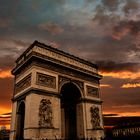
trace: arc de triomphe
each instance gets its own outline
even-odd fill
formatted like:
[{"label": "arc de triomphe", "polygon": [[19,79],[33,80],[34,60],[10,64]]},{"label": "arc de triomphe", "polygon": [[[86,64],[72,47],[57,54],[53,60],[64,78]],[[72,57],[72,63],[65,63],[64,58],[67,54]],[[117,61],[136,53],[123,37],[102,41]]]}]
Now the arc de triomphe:
[{"label": "arc de triomphe", "polygon": [[57,49],[39,42],[35,41],[16,61],[16,65],[12,72],[15,77],[14,84],[14,88],[12,114],[10,140],[20,140],[25,139],[32,140],[34,139],[38,140],[53,139],[70,139],[74,140],[79,139],[87,139],[100,140],[104,137],[101,102],[99,88],[99,80],[103,77],[98,74],[98,69],[97,65]]}]

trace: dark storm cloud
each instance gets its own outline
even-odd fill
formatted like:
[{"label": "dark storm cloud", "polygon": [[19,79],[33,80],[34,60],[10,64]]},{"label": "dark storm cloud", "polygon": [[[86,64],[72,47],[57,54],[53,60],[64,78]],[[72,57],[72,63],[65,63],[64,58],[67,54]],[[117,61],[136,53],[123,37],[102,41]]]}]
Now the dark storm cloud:
[{"label": "dark storm cloud", "polygon": [[39,26],[40,29],[49,31],[51,33],[54,35],[58,34],[64,31],[63,30],[59,25],[58,25],[54,23],[49,22],[47,23],[41,23]]},{"label": "dark storm cloud", "polygon": [[[96,13],[93,18],[92,20],[94,26],[94,23],[98,23],[96,24],[99,25],[103,28],[108,29],[115,31],[123,29],[122,32],[126,29],[130,30],[129,32],[133,34],[139,32],[140,19],[137,17],[134,18],[136,19],[133,19],[136,13],[139,13],[135,10],[138,9],[139,9],[140,5],[137,1],[131,1],[128,0],[123,8],[121,13],[119,14],[116,12],[118,11],[117,7],[119,6],[120,2],[119,0],[113,0],[115,1],[109,0],[102,0],[102,4],[99,4],[96,8]],[[134,14],[131,16],[126,18],[125,16],[124,18],[124,14],[128,13],[129,11]],[[115,12],[112,12],[112,9],[109,8],[113,8],[113,4],[116,7]],[[137,5],[137,9],[135,6],[133,5]]]},{"label": "dark storm cloud", "polygon": [[124,36],[128,34],[135,35],[137,36],[140,31],[140,20],[137,21],[131,20],[126,21],[128,20],[124,21],[122,21],[117,24],[119,25],[114,26],[113,29],[113,33],[116,37],[116,38],[120,39]]},{"label": "dark storm cloud", "polygon": [[112,26],[116,23],[115,22],[120,20],[120,17],[111,13],[112,14],[106,14],[105,6],[104,8],[102,5],[98,5],[96,8],[96,13],[92,20],[93,22],[93,26],[96,22],[96,24],[102,26],[102,28],[105,27],[105,28],[109,26],[108,25],[110,26],[111,24]]},{"label": "dark storm cloud", "polygon": [[137,10],[140,10],[139,7],[140,9],[140,3],[136,0],[127,0],[125,6],[124,4],[123,10],[127,16],[128,15],[130,14],[134,11],[135,12],[137,12]]},{"label": "dark storm cloud", "polygon": [[113,61],[97,61],[99,62],[95,62],[98,64],[99,68],[101,71],[110,72],[120,72],[124,71],[137,72],[140,68],[140,64],[138,63],[129,63],[131,62],[125,63],[117,63]]},{"label": "dark storm cloud", "polygon": [[[107,60],[118,61],[129,61],[129,54],[133,53],[132,52],[133,50],[135,54],[135,52],[134,48],[135,48],[134,44],[130,43],[130,39],[132,39],[128,37],[123,39],[124,40],[117,41],[119,40],[114,40],[111,36],[99,35],[100,28],[96,35],[91,29],[87,29],[83,27],[76,27],[74,28],[70,27],[69,29],[65,29],[64,35],[59,37],[58,37],[57,41],[63,46],[60,48],[64,49],[69,52],[79,56],[80,58],[81,56],[93,62],[101,60],[103,60],[103,59],[107,61]],[[72,33],[75,32],[75,34]],[[84,31],[84,35],[83,33]]]},{"label": "dark storm cloud", "polygon": [[102,0],[102,4],[108,9],[112,11],[117,9],[119,4],[120,4],[120,0]]},{"label": "dark storm cloud", "polygon": [[96,2],[98,0],[87,0],[84,2],[89,3]]},{"label": "dark storm cloud", "polygon": [[[101,56],[105,59],[109,61],[113,59],[113,61],[121,61],[123,62],[124,60],[128,62],[133,60],[134,61],[138,61],[140,52],[139,46],[140,42],[139,40],[140,22],[140,18],[134,16],[138,14],[137,8],[138,10],[139,5],[139,1],[132,1],[134,2],[127,0],[122,1],[116,0],[115,1],[109,0],[103,0],[101,1],[103,2],[98,4],[95,10],[96,10],[91,21],[91,25],[93,28],[94,34],[96,34],[98,38],[98,40],[100,40],[97,45],[98,45],[98,48],[103,48],[98,50],[96,54],[99,54],[95,57],[98,59],[102,57]],[[125,17],[127,16],[123,16],[127,13],[124,11],[124,7],[127,7],[127,11],[131,11],[131,16]],[[93,47],[93,52],[95,51],[96,52],[96,40],[93,39],[93,43],[94,49]],[[127,6],[131,3],[133,3],[133,6]],[[135,6],[137,2],[137,6],[138,5],[136,9],[134,8]],[[107,53],[106,51],[110,52],[112,53]],[[92,58],[91,55],[90,58]],[[92,51],[92,46],[91,49]]]},{"label": "dark storm cloud", "polygon": [[102,116],[107,117],[118,116],[118,114],[105,114]]},{"label": "dark storm cloud", "polygon": [[0,58],[0,69],[2,70],[9,69],[10,67],[10,69],[14,66],[15,58],[11,57],[13,56],[7,55]]},{"label": "dark storm cloud", "polygon": [[2,70],[11,69],[14,65],[15,60],[21,53],[22,52],[30,45],[28,44],[30,43],[19,40],[9,38],[5,38],[1,37],[0,40],[0,45],[1,43],[0,48],[1,53],[0,58],[0,70]]},{"label": "dark storm cloud", "polygon": [[1,18],[0,21],[0,28],[8,28],[12,25],[12,21],[9,19],[5,19]]},{"label": "dark storm cloud", "polygon": [[[48,5],[56,6],[57,5],[61,5],[65,3],[65,0],[52,0],[54,1],[50,0],[47,0]],[[31,0],[32,4],[35,4],[33,3],[37,4],[37,5],[46,3],[46,0],[39,1],[37,0]]]},{"label": "dark storm cloud", "polygon": [[0,57],[2,57],[7,55],[11,56],[10,55],[14,57],[16,54],[17,56],[19,52],[21,52],[28,47],[29,43],[27,42],[26,42],[19,40],[9,38],[5,38],[1,37],[0,40],[1,47],[0,45],[1,49],[0,47],[2,53]]}]

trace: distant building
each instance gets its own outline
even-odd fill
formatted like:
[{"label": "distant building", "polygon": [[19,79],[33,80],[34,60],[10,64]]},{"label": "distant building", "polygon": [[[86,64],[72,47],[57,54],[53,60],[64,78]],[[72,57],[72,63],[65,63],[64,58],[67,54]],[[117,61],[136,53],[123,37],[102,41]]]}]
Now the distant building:
[{"label": "distant building", "polygon": [[[104,122],[109,125],[109,121],[110,123],[110,126],[113,126],[114,124],[114,127],[110,127],[110,130],[108,126],[106,129],[106,134],[107,140],[140,140],[140,117],[111,117],[113,118],[109,117],[104,119]],[[109,120],[110,118],[110,121]]]},{"label": "distant building", "polygon": [[6,130],[6,126],[1,126],[0,130],[3,130],[1,131]]},{"label": "distant building", "polygon": [[9,140],[9,138],[10,130],[6,130],[6,127],[4,126],[2,126],[0,130],[0,140]]},{"label": "distant building", "polygon": [[120,139],[121,138],[132,138],[130,139],[139,138],[140,140],[140,117],[124,117],[120,120],[119,124],[112,129],[112,133],[113,137]]}]

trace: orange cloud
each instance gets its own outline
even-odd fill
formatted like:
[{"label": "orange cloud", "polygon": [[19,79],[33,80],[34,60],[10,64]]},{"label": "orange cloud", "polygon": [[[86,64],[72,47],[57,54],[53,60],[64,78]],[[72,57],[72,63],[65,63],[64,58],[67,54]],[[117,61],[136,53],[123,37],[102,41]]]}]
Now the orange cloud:
[{"label": "orange cloud", "polygon": [[124,29],[120,31],[113,34],[112,37],[112,38],[116,40],[120,40],[130,32],[130,29],[126,28],[124,28]]},{"label": "orange cloud", "polygon": [[10,26],[11,25],[11,21],[8,19],[2,19],[1,17],[0,22],[0,28],[6,28]]},{"label": "orange cloud", "polygon": [[53,47],[55,48],[59,48],[60,46],[60,44],[56,42],[49,42],[48,44]]},{"label": "orange cloud", "polygon": [[129,116],[140,116],[140,112],[121,112],[115,111],[117,112],[113,111],[115,112],[108,111],[110,112],[107,111],[106,113],[106,111],[102,113],[105,115],[106,114],[118,114],[115,116],[114,117]]},{"label": "orange cloud", "polygon": [[103,111],[103,116],[108,117],[120,117],[119,113],[117,112],[118,113],[114,112],[108,111]]},{"label": "orange cloud", "polygon": [[112,86],[107,84],[100,84],[100,87],[103,88],[112,88]]},{"label": "orange cloud", "polygon": [[10,120],[9,122],[7,121],[8,124],[4,123],[3,122],[0,126],[1,127],[5,126],[7,130],[10,130]]},{"label": "orange cloud", "polygon": [[13,77],[11,73],[11,70],[4,70],[2,71],[1,69],[0,74],[0,78],[6,78]]},{"label": "orange cloud", "polygon": [[138,72],[131,72],[127,71],[124,71],[120,72],[100,72],[100,74],[106,77],[110,77],[124,79],[135,79],[140,78],[140,71]]},{"label": "orange cloud", "polygon": [[0,117],[3,113],[4,114],[8,112],[11,112],[11,108],[9,107],[1,107],[0,110]]},{"label": "orange cloud", "polygon": [[140,112],[123,112],[125,113],[120,113],[121,116],[140,116]]},{"label": "orange cloud", "polygon": [[130,83],[126,83],[128,84],[124,84],[120,87],[123,88],[135,88],[140,87],[140,83],[132,83],[134,84]]},{"label": "orange cloud", "polygon": [[11,108],[5,107],[1,107],[0,110],[0,127],[5,126],[6,126],[6,129],[10,129],[10,128],[11,114],[6,112],[11,112]]},{"label": "orange cloud", "polygon": [[63,32],[63,28],[59,26],[60,25],[53,23],[49,22],[47,23],[43,23],[39,24],[39,28],[43,30],[47,30],[48,31],[54,35],[58,34],[62,32]]},{"label": "orange cloud", "polygon": [[0,127],[5,126],[7,128],[5,129],[10,129],[10,126],[11,118],[1,118],[0,121]]}]

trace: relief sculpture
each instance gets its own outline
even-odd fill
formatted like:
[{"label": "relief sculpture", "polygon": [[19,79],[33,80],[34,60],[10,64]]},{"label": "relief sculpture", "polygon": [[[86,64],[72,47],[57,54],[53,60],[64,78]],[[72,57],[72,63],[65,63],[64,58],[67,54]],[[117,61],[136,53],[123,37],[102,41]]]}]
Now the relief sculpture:
[{"label": "relief sculpture", "polygon": [[92,95],[91,96],[99,98],[99,89],[94,87],[88,86],[87,87],[87,91],[88,95]]},{"label": "relief sculpture", "polygon": [[15,85],[15,94],[25,89],[31,85],[31,74],[28,75],[20,81]]},{"label": "relief sculpture", "polygon": [[53,119],[52,114],[52,105],[50,101],[51,100],[43,99],[42,99],[40,103],[39,110],[39,126],[42,127],[52,128],[53,127],[52,120]]},{"label": "relief sculpture", "polygon": [[38,73],[37,71],[37,84],[39,85],[46,86],[50,88],[56,88],[56,78],[54,76],[46,75],[48,74]]},{"label": "relief sculpture", "polygon": [[92,128],[95,129],[100,129],[101,128],[100,123],[100,119],[99,108],[98,107],[94,107],[94,106],[90,108],[91,116],[91,120]]}]

